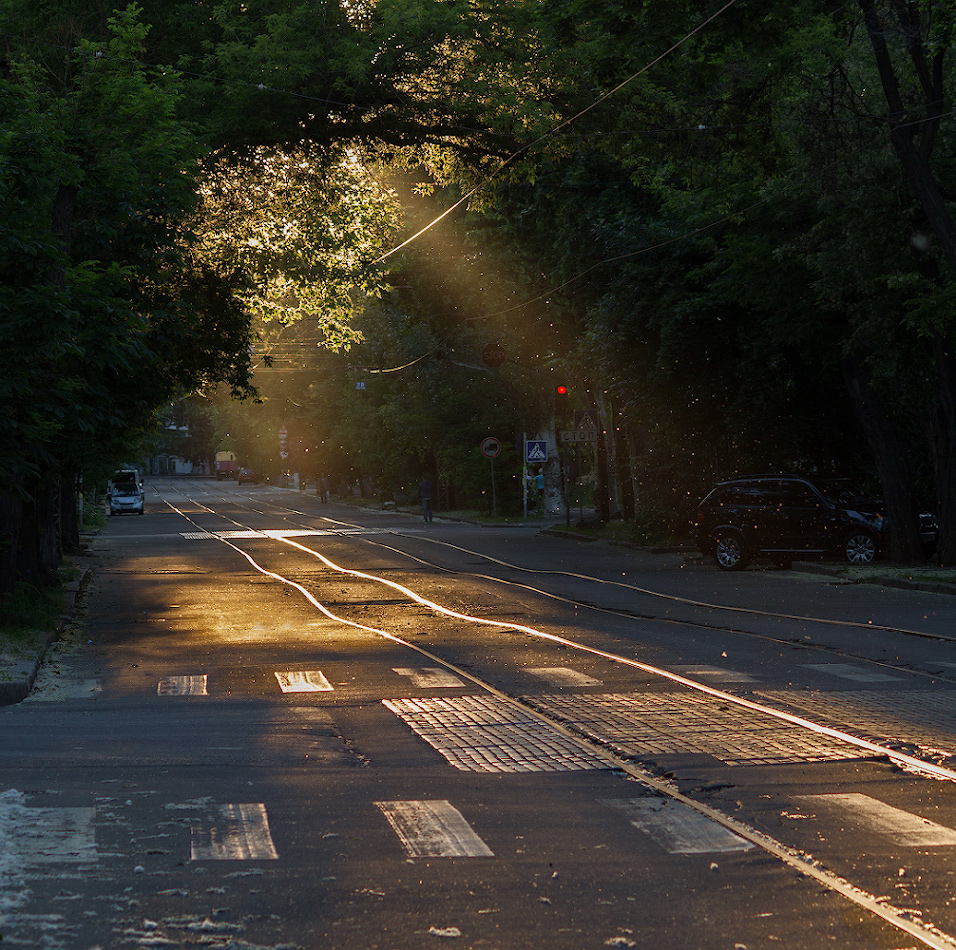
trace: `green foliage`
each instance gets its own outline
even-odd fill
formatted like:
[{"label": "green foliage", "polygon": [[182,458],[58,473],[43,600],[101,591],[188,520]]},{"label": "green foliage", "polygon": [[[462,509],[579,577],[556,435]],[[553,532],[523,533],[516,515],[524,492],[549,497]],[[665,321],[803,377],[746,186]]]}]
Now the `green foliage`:
[{"label": "green foliage", "polygon": [[0,139],[0,200],[4,225],[0,235],[0,340],[9,369],[0,379],[7,437],[0,450],[0,486],[61,471],[72,472],[107,468],[125,455],[133,440],[151,427],[156,408],[183,390],[225,380],[236,392],[248,392],[248,317],[233,299],[228,279],[200,259],[181,223],[194,205],[194,178],[199,149],[195,136],[177,117],[181,82],[146,69],[139,60],[148,31],[135,4],[107,19],[105,36],[94,40],[83,38],[59,62],[46,46],[38,56],[27,42],[8,49],[11,78],[0,89],[3,135]]},{"label": "green foliage", "polygon": [[56,621],[63,608],[63,594],[59,588],[38,588],[22,582],[15,585],[12,591],[0,595],[0,647],[32,646],[39,632],[43,635],[56,628]]}]

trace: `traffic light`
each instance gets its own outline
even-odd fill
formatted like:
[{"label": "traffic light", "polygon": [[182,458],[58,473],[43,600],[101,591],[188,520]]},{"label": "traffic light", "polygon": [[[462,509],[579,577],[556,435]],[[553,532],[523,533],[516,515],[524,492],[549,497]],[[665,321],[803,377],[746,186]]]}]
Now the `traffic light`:
[{"label": "traffic light", "polygon": [[568,387],[563,384],[558,384],[555,389],[556,395],[560,398],[566,398],[568,394]]}]

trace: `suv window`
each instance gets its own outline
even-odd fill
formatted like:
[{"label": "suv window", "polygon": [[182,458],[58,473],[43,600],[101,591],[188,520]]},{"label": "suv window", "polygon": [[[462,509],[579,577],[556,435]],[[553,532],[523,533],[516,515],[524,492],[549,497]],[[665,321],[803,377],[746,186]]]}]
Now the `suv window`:
[{"label": "suv window", "polygon": [[787,507],[809,508],[820,506],[820,499],[816,493],[807,486],[798,483],[794,483],[786,486],[783,492],[782,502]]},{"label": "suv window", "polygon": [[721,493],[721,503],[754,507],[777,507],[780,502],[779,482],[750,482],[727,485]]}]

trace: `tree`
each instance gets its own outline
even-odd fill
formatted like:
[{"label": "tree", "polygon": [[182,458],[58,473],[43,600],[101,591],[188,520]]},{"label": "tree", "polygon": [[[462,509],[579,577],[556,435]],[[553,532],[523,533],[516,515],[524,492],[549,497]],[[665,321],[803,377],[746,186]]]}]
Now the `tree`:
[{"label": "tree", "polygon": [[[936,400],[929,415],[930,443],[935,469],[940,527],[938,558],[942,564],[956,563],[956,325],[952,298],[956,268],[956,222],[952,209],[953,197],[941,186],[940,171],[954,169],[950,141],[941,149],[941,124],[952,89],[947,67],[956,24],[952,7],[946,3],[859,0],[887,108],[885,119],[890,142],[914,194],[927,227],[939,243],[936,251],[921,232],[913,234],[913,245],[918,254],[922,275],[941,286],[930,308],[926,306],[928,294],[921,294],[912,318],[916,333],[931,340],[937,387]],[[947,266],[947,278],[939,274],[935,260],[940,255]]]},{"label": "tree", "polygon": [[0,489],[5,513],[0,592],[17,580],[47,582],[56,566],[64,539],[57,529],[56,503],[65,488],[67,506],[78,476],[121,461],[130,442],[151,426],[156,409],[179,393],[209,382],[225,381],[238,392],[249,392],[248,319],[233,297],[228,276],[198,258],[193,240],[180,226],[193,201],[198,142],[177,116],[178,82],[148,71],[139,61],[147,32],[134,5],[109,21],[110,39],[97,43],[79,39],[58,63],[54,57],[32,60],[27,49],[7,37],[6,66],[9,77],[0,91],[0,105],[10,119],[4,138],[3,236],[0,240],[0,269],[5,274],[0,339],[5,345],[7,441],[0,453]]}]

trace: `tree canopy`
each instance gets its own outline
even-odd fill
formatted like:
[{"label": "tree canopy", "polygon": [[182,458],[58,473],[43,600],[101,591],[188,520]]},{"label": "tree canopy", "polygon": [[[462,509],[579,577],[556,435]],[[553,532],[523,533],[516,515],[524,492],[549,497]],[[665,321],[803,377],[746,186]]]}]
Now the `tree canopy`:
[{"label": "tree canopy", "polygon": [[[956,361],[953,295],[956,241],[953,213],[952,47],[954,10],[950,0],[859,0],[855,5],[771,2],[755,12],[742,3],[661,0],[621,3],[402,0],[297,2],[146,0],[119,10],[104,2],[2,0],[4,68],[0,76],[0,339],[6,346],[0,394],[7,436],[0,447],[0,486],[7,523],[19,525],[52,485],[114,465],[177,396],[224,390],[263,401],[220,411],[220,428],[269,466],[272,438],[253,434],[292,422],[322,467],[398,492],[425,470],[462,498],[482,495],[477,443],[491,433],[516,446],[522,432],[553,433],[562,421],[550,394],[554,379],[570,380],[574,407],[597,409],[605,432],[594,462],[598,516],[617,511],[679,533],[712,479],[746,469],[840,470],[879,478],[894,525],[894,555],[918,558],[917,511],[939,512],[944,561],[956,560]],[[22,561],[23,528],[6,539],[1,585],[42,572],[39,554]],[[490,342],[501,346],[505,364],[492,371],[479,355]]]}]

